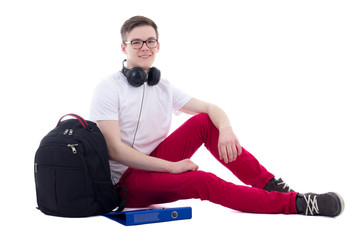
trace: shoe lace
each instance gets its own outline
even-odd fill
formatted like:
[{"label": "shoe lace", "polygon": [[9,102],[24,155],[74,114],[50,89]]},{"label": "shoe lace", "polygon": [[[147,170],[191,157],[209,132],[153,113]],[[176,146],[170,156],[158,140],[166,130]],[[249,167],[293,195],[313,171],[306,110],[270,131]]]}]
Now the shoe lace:
[{"label": "shoe lace", "polygon": [[282,180],[280,180],[282,181],[276,184],[279,186],[283,185],[282,188],[284,189],[289,188],[287,190],[288,192],[292,191],[292,190],[289,185]]},{"label": "shoe lace", "polygon": [[307,206],[306,208],[305,215],[309,215],[309,213],[312,215],[314,215],[314,213],[319,214],[319,210],[318,205],[317,198],[316,194],[315,197],[314,195],[312,200],[311,197],[313,196],[309,195],[307,196],[309,197],[305,196],[304,197],[304,198],[306,202]]}]

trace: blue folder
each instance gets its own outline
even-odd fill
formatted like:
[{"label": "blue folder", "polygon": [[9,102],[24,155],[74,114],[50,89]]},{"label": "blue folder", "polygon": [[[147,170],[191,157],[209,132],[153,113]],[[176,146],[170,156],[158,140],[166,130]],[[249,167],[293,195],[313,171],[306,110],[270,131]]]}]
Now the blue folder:
[{"label": "blue folder", "polygon": [[191,207],[181,207],[179,208],[172,208],[150,209],[136,210],[132,211],[114,212],[109,213],[102,215],[126,226],[153,223],[171,221],[190,219],[192,218],[192,211]]}]

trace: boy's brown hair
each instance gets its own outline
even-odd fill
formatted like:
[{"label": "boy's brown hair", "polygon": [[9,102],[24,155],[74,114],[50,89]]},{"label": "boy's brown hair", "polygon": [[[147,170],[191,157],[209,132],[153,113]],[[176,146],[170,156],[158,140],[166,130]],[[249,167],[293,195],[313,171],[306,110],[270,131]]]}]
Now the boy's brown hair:
[{"label": "boy's brown hair", "polygon": [[155,23],[155,22],[148,18],[143,16],[135,16],[133,17],[132,17],[126,21],[124,23],[120,31],[122,39],[124,43],[127,41],[126,36],[127,38],[127,33],[128,33],[134,29],[135,27],[144,26],[148,25],[153,27],[156,33],[156,38],[158,39],[159,34],[158,33],[157,26]]}]

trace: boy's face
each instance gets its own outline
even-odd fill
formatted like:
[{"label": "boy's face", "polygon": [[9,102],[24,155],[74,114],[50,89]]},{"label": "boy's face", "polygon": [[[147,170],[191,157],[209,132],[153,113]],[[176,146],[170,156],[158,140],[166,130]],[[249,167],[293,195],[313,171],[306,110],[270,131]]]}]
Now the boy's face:
[{"label": "boy's face", "polygon": [[[159,50],[159,45],[155,48],[150,48],[144,43],[140,49],[133,49],[130,43],[126,44],[122,43],[121,48],[123,53],[127,54],[127,68],[130,69],[134,67],[140,67],[146,71],[151,67]],[[139,40],[143,41],[151,39],[156,39],[156,33],[154,28],[150,26],[146,25],[147,26],[142,26],[136,27],[131,31],[127,35],[127,39],[125,39],[126,42],[135,40]]]}]

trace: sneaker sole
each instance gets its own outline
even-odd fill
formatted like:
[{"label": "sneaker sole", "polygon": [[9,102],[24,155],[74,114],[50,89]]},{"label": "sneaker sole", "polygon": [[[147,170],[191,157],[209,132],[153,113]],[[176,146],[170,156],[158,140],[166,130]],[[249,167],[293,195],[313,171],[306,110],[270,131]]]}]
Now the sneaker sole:
[{"label": "sneaker sole", "polygon": [[345,206],[344,200],[343,199],[340,194],[339,194],[335,192],[329,192],[328,194],[332,196],[336,199],[337,199],[338,205],[339,203],[338,207],[338,211],[335,212],[332,216],[332,217],[336,217],[342,214],[344,210]]}]

